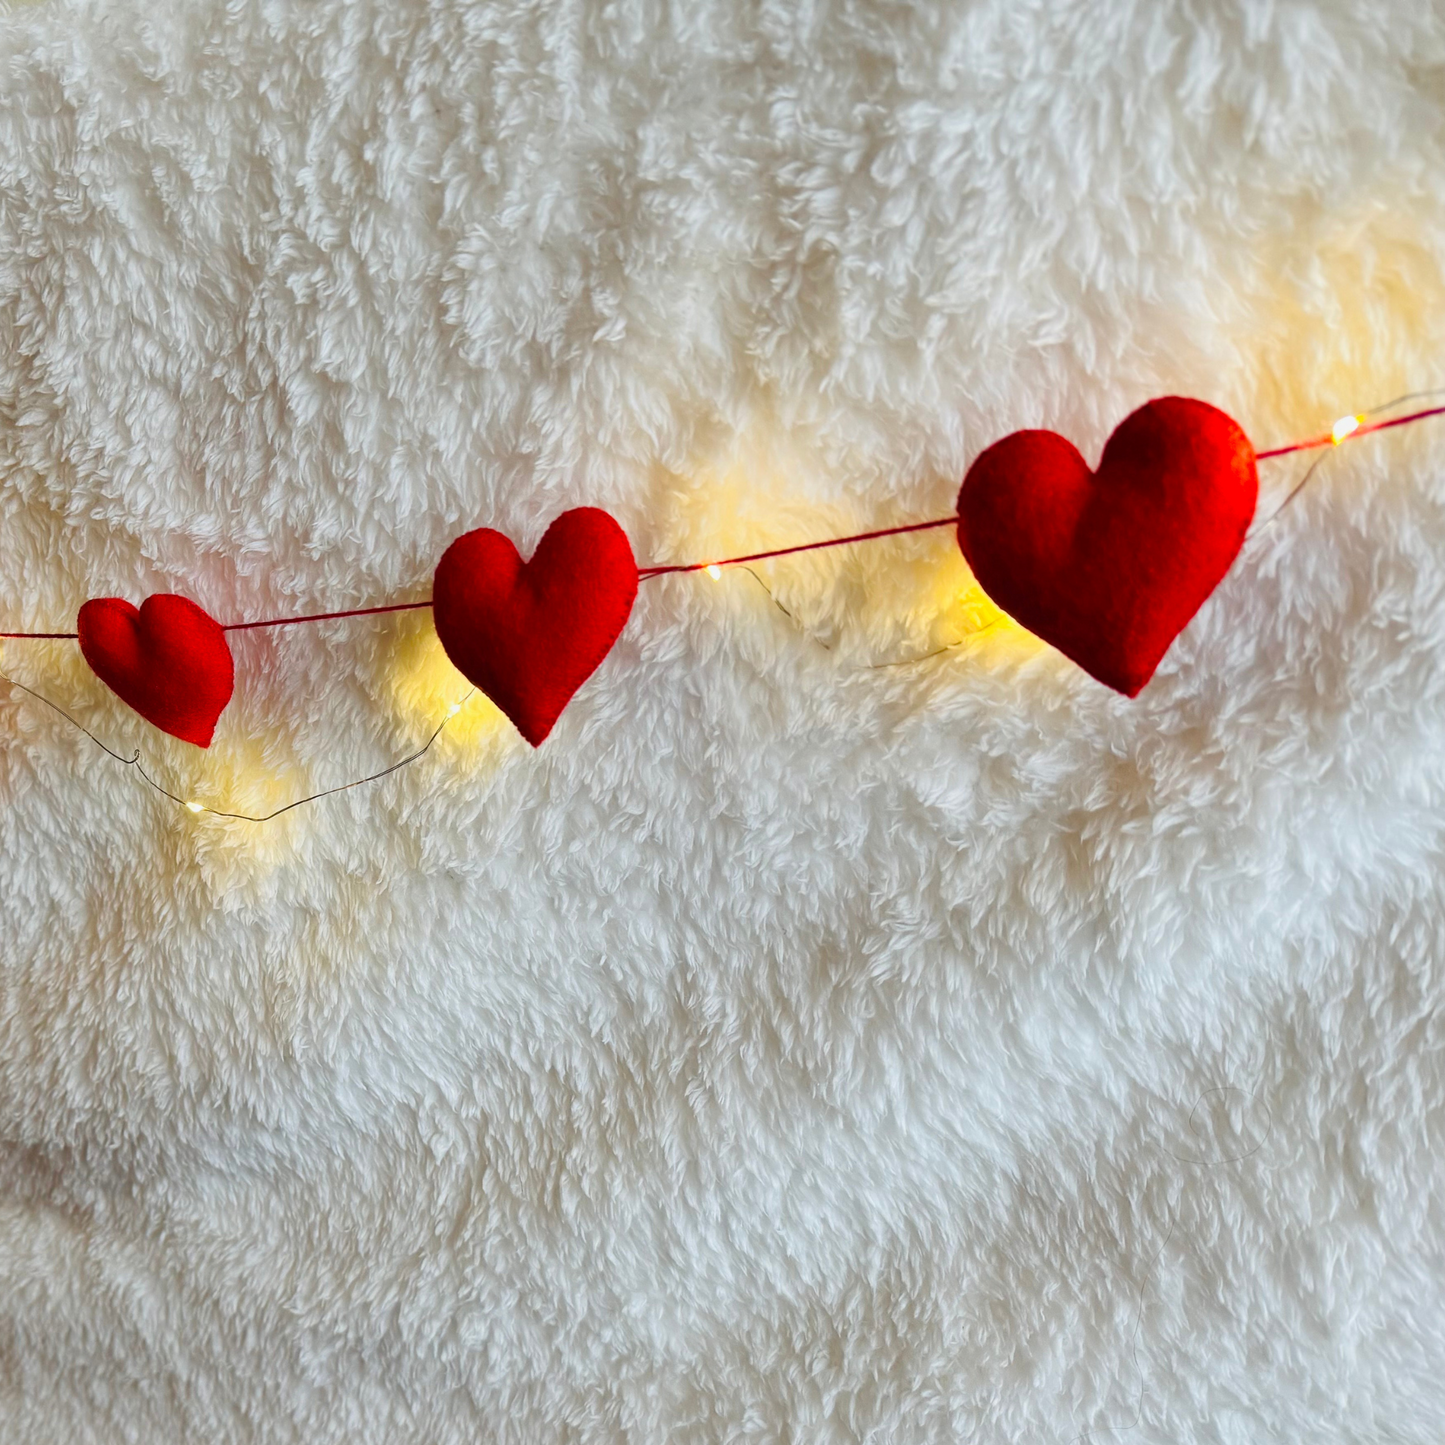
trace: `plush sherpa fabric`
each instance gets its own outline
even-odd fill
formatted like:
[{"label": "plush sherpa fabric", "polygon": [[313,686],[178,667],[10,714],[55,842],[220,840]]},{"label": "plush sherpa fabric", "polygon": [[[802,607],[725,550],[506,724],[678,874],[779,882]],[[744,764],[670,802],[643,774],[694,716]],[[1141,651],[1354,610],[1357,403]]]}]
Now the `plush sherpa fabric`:
[{"label": "plush sherpa fabric", "polygon": [[[1445,431],[1432,423],[1351,442],[1245,551],[1136,701],[1116,696],[984,605],[947,530],[644,586],[622,639],[536,752],[475,698],[420,763],[262,826],[188,814],[18,689],[0,699],[0,1441],[1058,1441],[1132,1426],[1133,1441],[1432,1441],[1445,1422],[1440,1323],[1445,1306]],[[559,511],[594,504],[617,516],[646,566],[946,515],[970,460],[1012,429],[1052,428],[1094,458],[1116,423],[1152,395],[1193,395],[1227,410],[1263,449],[1395,394],[1445,384],[1445,19],[1438,6],[911,0],[664,4],[432,0],[55,0],[0,24],[0,607],[7,627],[61,628],[86,597],[178,591],[225,620],[420,598],[449,539],[491,525],[529,552]],[[0,661],[181,795],[252,813],[379,768],[416,747],[461,693],[423,612],[235,636],[237,690],[208,753],[156,735],[94,679],[71,643],[6,643]],[[1264,517],[1310,461],[1262,466]]]},{"label": "plush sherpa fabric", "polygon": [[1133,697],[1147,684],[1169,647],[1228,573],[1256,516],[1257,462],[1249,439],[1234,421],[1216,408],[1186,397],[1153,399],[1120,423],[1105,445],[1095,471],[1068,440],[1048,430],[1024,429],[988,446],[970,466],[959,493],[957,534],[960,548],[981,588],[1007,615],[1117,691]]}]

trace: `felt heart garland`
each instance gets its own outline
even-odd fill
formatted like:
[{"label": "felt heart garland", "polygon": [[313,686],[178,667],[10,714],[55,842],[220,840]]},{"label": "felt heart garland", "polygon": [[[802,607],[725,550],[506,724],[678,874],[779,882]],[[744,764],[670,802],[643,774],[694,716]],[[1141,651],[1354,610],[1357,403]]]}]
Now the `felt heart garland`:
[{"label": "felt heart garland", "polygon": [[530,560],[524,563],[511,540],[487,527],[463,534],[447,548],[436,569],[432,607],[437,634],[452,663],[506,714],[533,748],[543,743],[566,704],[607,655],[628,620],[638,587],[638,572],[629,541],[617,522],[603,510],[588,507],[566,511],[551,524]]},{"label": "felt heart garland", "polygon": [[226,631],[432,607],[439,639],[454,664],[505,713],[535,748],[548,736],[562,710],[611,649],[630,615],[639,580],[722,567],[944,526],[955,527],[959,545],[979,584],[1003,610],[1111,688],[1133,697],[1146,685],[1173,641],[1226,574],[1248,533],[1257,500],[1257,462],[1444,415],[1439,404],[1400,415],[1342,417],[1329,432],[1258,453],[1238,425],[1216,408],[1186,397],[1163,397],[1148,403],[1119,424],[1093,473],[1070,442],[1047,430],[1018,431],[987,448],[968,469],[953,516],[705,562],[637,568],[626,534],[606,512],[585,506],[557,517],[528,562],[502,533],[480,528],[453,541],[437,566],[434,599],[220,626],[192,601],[169,593],[151,596],[138,608],[118,598],[92,599],[81,608],[75,633],[0,632],[0,638],[75,638],[96,674],[143,717],[182,740],[207,748],[234,686]]},{"label": "felt heart garland", "polygon": [[1227,573],[1254,517],[1258,490],[1254,448],[1245,434],[1224,412],[1197,400],[1169,396],[1151,401],[1125,419],[1109,439],[1095,473],[1071,443],[1052,431],[1018,431],[987,448],[970,467],[958,496],[958,543],[980,586],[1003,611],[1110,687],[1132,697],[1149,681],[1168,648]]},{"label": "felt heart garland", "polygon": [[133,709],[162,730],[204,748],[210,745],[217,720],[231,698],[234,684],[233,659],[222,627],[195,603],[175,594],[156,594],[145,599],[140,608],[119,598],[92,599],[83,605],[76,620],[80,651],[97,676]]}]

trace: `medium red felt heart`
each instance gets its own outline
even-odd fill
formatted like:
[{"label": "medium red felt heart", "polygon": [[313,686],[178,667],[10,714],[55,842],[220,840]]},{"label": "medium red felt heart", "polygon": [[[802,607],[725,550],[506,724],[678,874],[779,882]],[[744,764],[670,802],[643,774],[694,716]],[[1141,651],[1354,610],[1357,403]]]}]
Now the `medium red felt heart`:
[{"label": "medium red felt heart", "polygon": [[1104,448],[1098,471],[1092,473],[1072,443],[1044,429],[1016,432],[986,449],[969,468],[959,495],[958,543],[980,586],[1003,611],[1109,686],[1131,697],[1144,688],[1173,641],[1227,573],[1245,538],[1258,501],[1255,451],[1242,429],[1222,411],[1197,400],[1166,396],[1149,402],[1120,423]]},{"label": "medium red felt heart", "polygon": [[524,563],[509,538],[486,527],[459,536],[445,551],[434,574],[433,609],[436,631],[451,662],[510,718],[532,747],[540,745],[575,692],[608,654],[630,615],[639,579],[628,537],[608,513],[591,507],[566,511],[551,524],[530,560]]},{"label": "medium red felt heart", "polygon": [[200,747],[209,747],[218,718],[231,698],[234,684],[233,660],[222,627],[194,602],[172,593],[148,596],[139,608],[119,598],[93,599],[82,605],[76,623],[81,652],[92,669],[120,698],[158,728]]}]

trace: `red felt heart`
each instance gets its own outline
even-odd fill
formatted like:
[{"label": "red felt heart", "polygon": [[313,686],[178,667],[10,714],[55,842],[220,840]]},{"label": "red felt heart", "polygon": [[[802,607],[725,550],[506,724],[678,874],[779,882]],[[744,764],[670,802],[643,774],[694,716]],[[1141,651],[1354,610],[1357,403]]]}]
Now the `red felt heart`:
[{"label": "red felt heart", "polygon": [[432,598],[436,632],[453,664],[506,714],[534,748],[546,738],[568,701],[608,654],[630,615],[638,584],[637,566],[626,535],[609,514],[593,507],[565,511],[551,524],[530,560],[524,563],[509,538],[486,527],[463,534],[448,547],[437,567]]},{"label": "red felt heart", "polygon": [[233,660],[222,627],[194,602],[172,593],[148,596],[139,608],[119,598],[92,599],[83,604],[77,619],[79,646],[90,667],[121,699],[160,729],[201,747],[209,747],[217,720],[232,696],[234,681]]},{"label": "red felt heart", "polygon": [[958,543],[980,586],[1001,609],[1110,687],[1134,697],[1148,682],[1170,645],[1223,578],[1241,547],[1257,505],[1255,450],[1242,429],[1222,411],[1197,400],[1166,396],[1149,402],[1122,422],[1105,446],[1097,472],[1091,472],[1072,443],[1044,429],[1016,432],[986,449],[971,465],[959,493]]}]

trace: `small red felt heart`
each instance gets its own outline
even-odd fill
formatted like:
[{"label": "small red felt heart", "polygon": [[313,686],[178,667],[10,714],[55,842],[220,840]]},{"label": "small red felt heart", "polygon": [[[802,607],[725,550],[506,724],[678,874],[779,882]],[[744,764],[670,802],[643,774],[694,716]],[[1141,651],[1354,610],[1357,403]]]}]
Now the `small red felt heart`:
[{"label": "small red felt heart", "polygon": [[1105,446],[1097,472],[1091,472],[1074,445],[1054,432],[1039,430],[1018,431],[987,448],[969,468],[958,498],[958,543],[980,586],[1003,611],[1110,687],[1133,697],[1146,685],[1169,647],[1228,571],[1245,538],[1258,501],[1255,451],[1242,429],[1222,411],[1197,400],[1166,396],[1149,402],[1122,422]]},{"label": "small red felt heart", "polygon": [[148,596],[139,608],[119,598],[93,599],[82,605],[76,623],[81,652],[97,676],[131,707],[161,730],[204,748],[210,744],[217,720],[231,698],[234,684],[233,660],[222,627],[194,602],[172,593]]},{"label": "small red felt heart", "polygon": [[626,535],[609,514],[593,507],[564,512],[548,528],[531,559],[525,563],[507,536],[486,527],[463,534],[446,549],[435,572],[433,610],[436,632],[453,664],[506,714],[533,747],[540,745],[573,695],[607,655],[630,615],[638,584],[637,566]]}]

